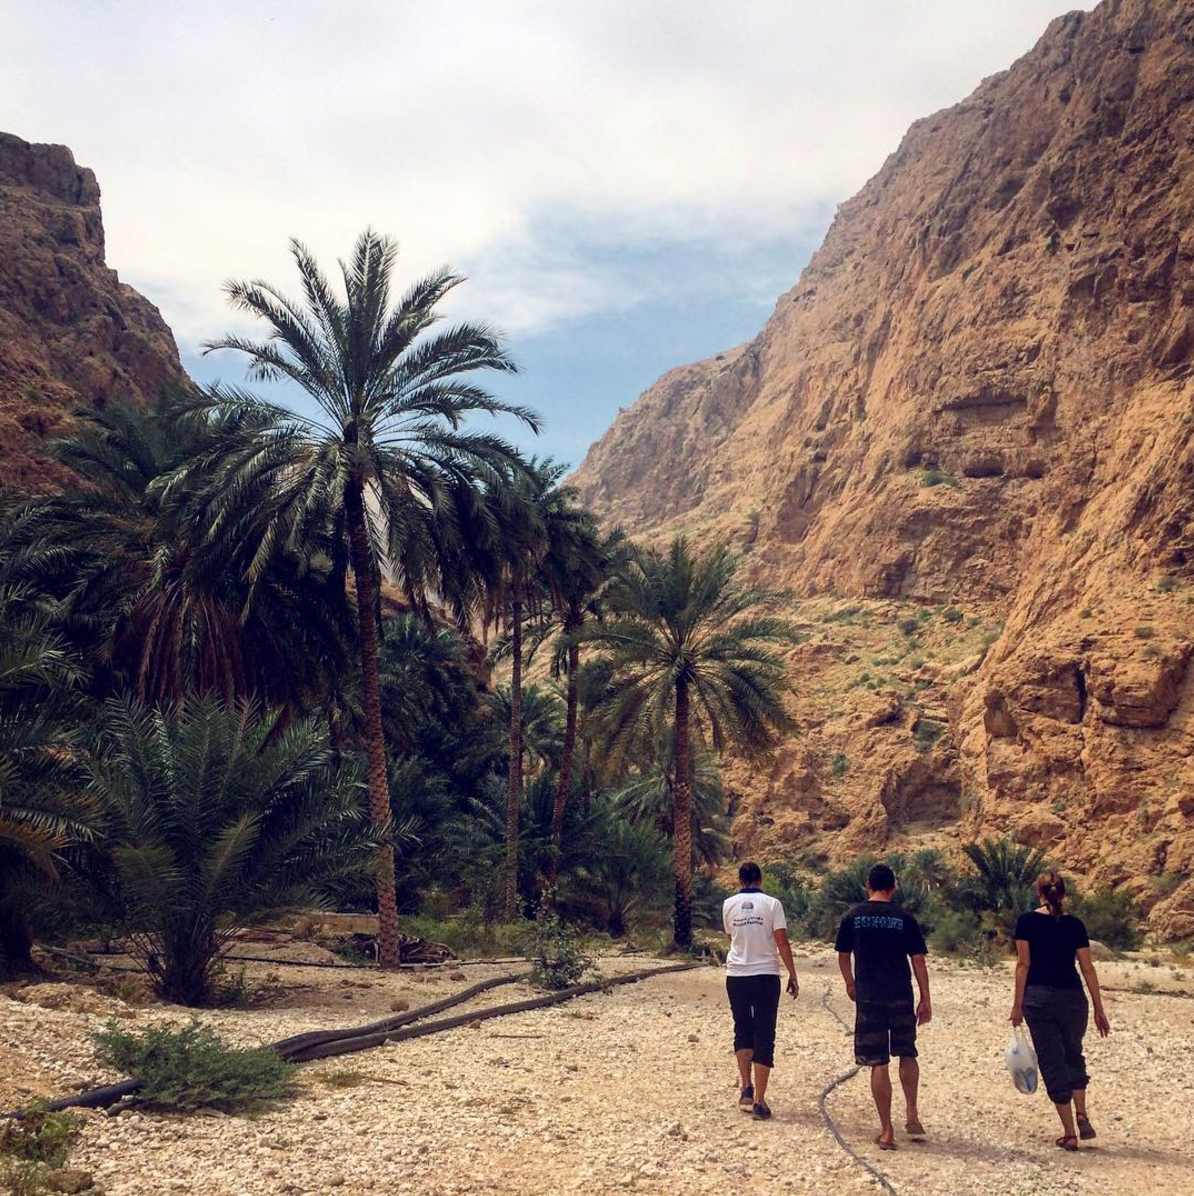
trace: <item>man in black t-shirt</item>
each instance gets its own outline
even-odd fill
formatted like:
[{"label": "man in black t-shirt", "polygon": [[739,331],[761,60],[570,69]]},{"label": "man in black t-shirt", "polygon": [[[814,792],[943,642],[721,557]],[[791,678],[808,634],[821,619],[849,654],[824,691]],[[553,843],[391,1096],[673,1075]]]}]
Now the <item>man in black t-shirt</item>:
[{"label": "man in black t-shirt", "polygon": [[[856,1003],[855,1056],[857,1065],[871,1067],[871,1088],[882,1126],[876,1141],[882,1150],[896,1149],[891,1118],[892,1086],[888,1068],[892,1054],[900,1057],[899,1074],[907,1105],[906,1130],[913,1138],[924,1135],[917,1108],[919,1077],[915,1029],[932,1019],[924,937],[915,918],[892,903],[897,883],[892,869],[883,863],[872,867],[867,882],[868,900],[848,912],[842,920],[835,945],[848,996]],[[919,1003],[914,1006],[911,975],[914,971],[919,989]]]}]

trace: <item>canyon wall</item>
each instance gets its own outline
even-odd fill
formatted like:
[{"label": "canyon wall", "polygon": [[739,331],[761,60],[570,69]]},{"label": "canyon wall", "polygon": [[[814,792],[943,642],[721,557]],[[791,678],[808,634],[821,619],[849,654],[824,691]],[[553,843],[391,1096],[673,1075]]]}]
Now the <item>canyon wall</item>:
[{"label": "canyon wall", "polygon": [[63,146],[30,144],[13,135],[0,133],[0,485],[26,491],[43,490],[60,484],[63,474],[46,456],[44,441],[62,432],[73,410],[117,399],[147,402],[184,378],[173,336],[155,307],[120,279],[105,263],[99,188],[92,170],[77,166],[69,149]]},{"label": "canyon wall", "polygon": [[[773,854],[821,844],[836,855],[864,847],[1002,832],[1041,846],[1094,882],[1129,885],[1165,937],[1194,937],[1194,681],[1190,667],[1194,588],[1194,6],[1186,0],[1105,0],[1095,11],[1058,18],[1030,52],[959,105],[915,123],[876,176],[840,209],[823,245],[754,342],[665,375],[592,448],[574,481],[599,514],[650,540],[676,533],[739,543],[754,574],[813,604],[807,640],[793,655],[799,733],[761,773],[732,766],[738,846]],[[892,651],[874,637],[886,625]]]}]

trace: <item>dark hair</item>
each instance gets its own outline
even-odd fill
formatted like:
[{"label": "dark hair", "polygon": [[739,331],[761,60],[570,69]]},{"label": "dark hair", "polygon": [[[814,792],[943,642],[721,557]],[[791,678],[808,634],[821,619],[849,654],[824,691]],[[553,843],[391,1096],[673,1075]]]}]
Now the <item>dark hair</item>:
[{"label": "dark hair", "polygon": [[739,869],[739,878],[742,884],[748,886],[756,886],[762,881],[762,873],[758,864],[752,861],[747,861],[742,864]]},{"label": "dark hair", "polygon": [[888,865],[880,863],[873,866],[868,874],[867,885],[868,890],[872,892],[886,892],[893,891],[896,886],[896,878],[894,872]]},{"label": "dark hair", "polygon": [[1042,900],[1048,907],[1052,916],[1056,919],[1061,917],[1063,910],[1063,902],[1066,890],[1064,878],[1056,870],[1050,869],[1041,874],[1037,879],[1036,886],[1038,894]]}]

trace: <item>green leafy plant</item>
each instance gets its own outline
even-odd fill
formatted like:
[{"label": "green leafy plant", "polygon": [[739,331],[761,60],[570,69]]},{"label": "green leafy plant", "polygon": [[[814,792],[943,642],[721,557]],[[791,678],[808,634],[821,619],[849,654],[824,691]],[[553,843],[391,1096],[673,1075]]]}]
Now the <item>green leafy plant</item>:
[{"label": "green leafy plant", "polygon": [[1074,906],[1074,911],[1084,922],[1090,938],[1102,943],[1111,949],[1120,951],[1137,949],[1142,941],[1139,912],[1130,893],[1104,888],[1081,896]]},{"label": "green leafy plant", "polygon": [[923,753],[930,751],[935,745],[945,730],[944,726],[941,722],[921,716],[917,721],[914,738],[917,750]]},{"label": "green leafy plant", "polygon": [[150,1108],[168,1112],[186,1112],[209,1106],[227,1112],[251,1111],[291,1095],[294,1068],[269,1047],[239,1048],[226,1044],[209,1028],[195,1021],[184,1026],[168,1020],[135,1033],[112,1022],[93,1037],[100,1061],[142,1081],[139,1097]]},{"label": "green leafy plant", "polygon": [[1149,625],[1142,625],[1134,628],[1134,636],[1139,639],[1152,639],[1155,635],[1155,629]]},{"label": "green leafy plant", "polygon": [[849,761],[847,757],[844,753],[836,753],[832,760],[830,771],[831,776],[835,781],[842,778],[849,772]]},{"label": "green leafy plant", "polygon": [[338,764],[321,727],[312,719],[281,728],[277,719],[247,701],[228,708],[211,699],[193,699],[170,711],[151,714],[128,702],[109,703],[102,741],[89,764],[90,791],[106,816],[110,887],[120,905],[134,955],[144,963],[162,996],[189,1006],[210,1000],[218,954],[236,930],[253,919],[290,909],[326,904],[325,886],[338,879],[368,871],[377,839],[362,809],[362,787],[351,764]]},{"label": "green leafy plant", "polygon": [[43,1102],[36,1102],[23,1109],[21,1118],[5,1120],[0,1127],[0,1156],[30,1164],[41,1164],[54,1168],[61,1167],[66,1161],[70,1149],[81,1133],[83,1121],[77,1114],[49,1111]]},{"label": "green leafy plant", "polygon": [[921,479],[922,485],[930,488],[942,485],[949,487],[956,487],[958,483],[957,477],[933,465],[923,471]]},{"label": "green leafy plant", "polygon": [[551,906],[550,896],[534,925],[530,955],[532,963],[532,982],[542,988],[555,991],[576,985],[593,969],[594,961],[585,951],[578,931],[563,920]]}]

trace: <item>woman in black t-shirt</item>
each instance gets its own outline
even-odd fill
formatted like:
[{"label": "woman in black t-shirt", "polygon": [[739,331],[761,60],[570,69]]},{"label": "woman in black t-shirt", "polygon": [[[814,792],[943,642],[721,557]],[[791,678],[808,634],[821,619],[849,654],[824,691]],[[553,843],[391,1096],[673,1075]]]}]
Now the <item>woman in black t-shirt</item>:
[{"label": "woman in black t-shirt", "polygon": [[1020,916],[1015,932],[1018,955],[1015,977],[1015,997],[1010,1019],[1015,1026],[1027,1021],[1048,1095],[1054,1103],[1065,1132],[1056,1145],[1070,1151],[1078,1150],[1078,1139],[1088,1140],[1097,1137],[1086,1112],[1087,1075],[1082,1045],[1088,1018],[1088,1005],[1079,974],[1079,967],[1089,990],[1098,1032],[1105,1037],[1111,1030],[1104,1010],[1085,926],[1079,918],[1062,913],[1066,882],[1056,871],[1049,870],[1037,879],[1038,909]]}]

